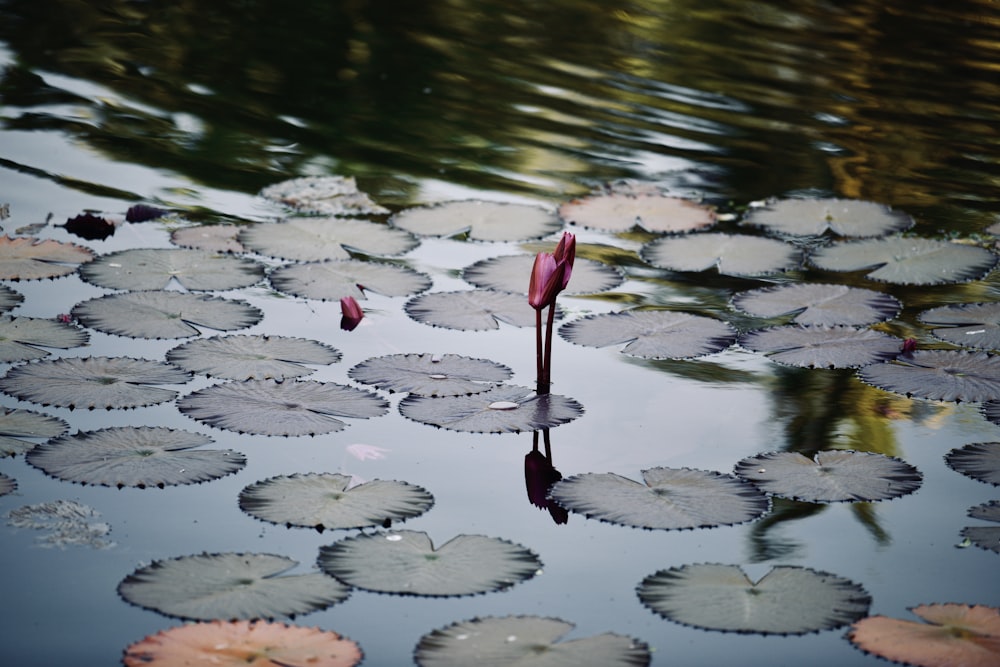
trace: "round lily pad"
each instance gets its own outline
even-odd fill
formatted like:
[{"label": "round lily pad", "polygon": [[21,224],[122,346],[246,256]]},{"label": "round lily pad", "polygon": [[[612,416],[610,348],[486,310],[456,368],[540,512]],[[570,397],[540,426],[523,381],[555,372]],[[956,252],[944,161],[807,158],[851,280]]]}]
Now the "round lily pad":
[{"label": "round lily pad", "polygon": [[211,438],[200,434],[161,427],[112,427],[95,431],[81,432],[53,439],[37,446],[26,454],[27,462],[57,479],[84,484],[123,487],[146,488],[198,483],[216,479],[236,472],[245,466],[247,459],[241,454],[232,450],[191,449],[213,442]]},{"label": "round lily pad", "polygon": [[553,394],[538,395],[525,386],[501,385],[487,391],[471,395],[438,397],[408,395],[399,404],[400,413],[411,420],[449,430],[479,433],[503,433],[532,431],[554,427],[576,419],[584,412],[582,406],[573,399]]},{"label": "round lily pad", "polygon": [[280,292],[303,298],[333,301],[349,296],[358,299],[365,299],[365,292],[370,291],[387,296],[407,296],[421,292],[429,288],[433,282],[428,276],[408,268],[390,264],[353,260],[332,261],[292,264],[277,268],[271,274],[269,279],[273,287]]},{"label": "round lily pad", "polygon": [[539,206],[476,200],[446,202],[427,206],[415,207],[401,211],[389,220],[393,226],[422,236],[445,237],[467,234],[469,239],[480,241],[521,241],[541,238],[562,229],[562,223],[554,214]]},{"label": "round lily pad", "polygon": [[386,533],[365,533],[321,547],[318,562],[319,568],[348,585],[370,591],[393,594],[443,597],[472,595],[503,590],[538,574],[542,564],[536,555],[527,548],[505,540],[478,535],[458,535],[436,549],[427,533],[411,531],[393,531]]},{"label": "round lily pad", "polygon": [[7,495],[17,490],[17,484],[16,480],[0,472],[0,496]]},{"label": "round lily pad", "polygon": [[91,250],[75,244],[61,242],[49,239],[45,240],[31,237],[13,237],[5,236],[0,237],[0,280],[34,280],[64,276],[75,272],[80,265],[93,260],[94,254]]},{"label": "round lily pad", "polygon": [[931,334],[940,339],[964,347],[988,350],[1000,350],[1000,303],[972,303],[948,305],[925,310],[917,316],[920,321],[935,327]]},{"label": "round lily pad", "polygon": [[859,370],[858,375],[863,381],[881,388],[908,396],[934,400],[962,402],[975,402],[1000,400],[1000,357],[981,352],[973,352],[958,350],[918,350],[887,363],[870,365]]},{"label": "round lily pad", "polygon": [[176,397],[177,391],[148,385],[185,383],[191,378],[188,373],[172,365],[155,361],[124,357],[66,357],[57,359],[37,361],[11,368],[0,381],[0,391],[25,401],[71,409],[84,408],[119,409],[141,407],[166,402]]},{"label": "round lily pad", "polygon": [[[465,268],[462,275],[463,279],[479,288],[493,289],[526,294],[534,263],[535,255],[508,255],[485,259]],[[598,293],[615,288],[624,281],[624,274],[618,269],[604,263],[577,257],[574,262],[571,279],[564,293],[569,295]]]},{"label": "round lily pad", "polygon": [[810,325],[805,326],[789,325],[748,332],[739,337],[739,344],[744,348],[764,354],[773,361],[792,366],[812,368],[855,368],[892,359],[900,354],[903,341],[889,334],[871,329],[842,326]]},{"label": "round lily pad", "polygon": [[733,306],[755,317],[771,318],[794,314],[793,322],[803,325],[842,325],[861,326],[892,319],[901,311],[902,305],[896,298],[886,293],[843,285],[811,283],[792,283],[784,285],[766,287],[737,293],[733,299]]},{"label": "round lily pad", "polygon": [[152,290],[110,294],[77,304],[72,310],[72,315],[85,326],[110,334],[137,338],[156,339],[185,338],[200,335],[200,327],[224,331],[243,329],[257,324],[263,317],[263,312],[245,301],[204,295],[163,290]]},{"label": "round lily pad", "polygon": [[79,274],[85,281],[104,288],[123,290],[163,290],[174,279],[187,290],[225,290],[241,288],[256,284],[264,277],[264,266],[256,260],[203,250],[174,248],[154,248],[150,249],[128,249],[101,256],[80,268]]},{"label": "round lily pad", "polygon": [[948,466],[961,473],[976,480],[996,486],[1000,486],[1000,442],[981,442],[968,444],[960,448],[951,449],[944,457]]},{"label": "round lily pad", "polygon": [[867,502],[896,498],[913,492],[921,485],[922,475],[916,468],[896,458],[875,453],[844,450],[828,450],[819,452],[811,459],[798,452],[768,452],[743,459],[735,467],[736,474],[772,495],[801,501],[818,503],[862,501]]},{"label": "round lily pad", "polygon": [[620,352],[634,357],[658,359],[687,359],[719,352],[729,347],[736,339],[736,330],[727,323],[716,319],[679,311],[648,310],[598,314],[577,319],[560,327],[559,333],[565,340],[579,345],[597,347],[626,344]]},{"label": "round lily pad", "polygon": [[770,508],[769,500],[756,487],[738,478],[713,471],[661,467],[642,470],[643,484],[613,473],[576,475],[556,482],[549,491],[549,498],[568,510],[611,523],[647,529],[662,529],[671,530],[701,528],[744,523],[758,518]]},{"label": "round lily pad", "polygon": [[839,242],[820,248],[810,255],[809,261],[818,268],[831,271],[851,271],[868,270],[867,277],[873,280],[895,284],[918,285],[952,284],[974,280],[985,276],[997,263],[997,255],[983,248],[940,240],[898,236],[889,238],[844,242]]},{"label": "round lily pad", "polygon": [[377,204],[365,193],[358,190],[354,177],[330,175],[301,177],[284,181],[265,187],[259,192],[260,196],[283,204],[301,212],[332,216],[373,215],[386,214],[390,211]]},{"label": "round lily pad", "polygon": [[389,480],[373,480],[350,488],[351,475],[310,473],[273,477],[247,486],[239,495],[239,505],[244,511],[264,521],[291,526],[314,528],[318,530],[359,528],[379,526],[388,521],[401,521],[421,515],[433,505],[433,496],[421,487],[401,481]]},{"label": "round lily pad", "polygon": [[914,225],[913,217],[882,204],[867,201],[831,198],[814,199],[790,199],[768,202],[766,206],[750,210],[742,224],[765,228],[772,232],[791,235],[820,235],[829,230],[841,236],[854,237],[873,237],[908,229]]},{"label": "round lily pad", "polygon": [[41,413],[22,409],[0,408],[0,456],[14,456],[27,451],[37,444],[22,438],[29,438],[46,439],[58,437],[68,430],[68,424],[59,418]]},{"label": "round lily pad", "polygon": [[640,601],[656,613],[673,622],[709,630],[770,635],[798,635],[841,627],[866,616],[872,599],[859,584],[832,574],[795,566],[776,566],[756,582],[749,579],[738,565],[706,564],[685,565],[659,571],[643,580],[637,590]]},{"label": "round lily pad", "polygon": [[[962,537],[978,547],[987,550],[1000,554],[1000,525],[992,526],[971,526],[964,528],[961,532]],[[996,523],[1000,523],[1000,502],[995,500],[971,508],[968,512],[968,517]]]},{"label": "round lily pad", "polygon": [[436,355],[426,354],[398,354],[372,358],[358,364],[348,372],[349,377],[359,382],[392,392],[407,392],[415,395],[435,397],[468,395],[483,392],[510,378],[512,374],[511,368],[492,361],[453,354]]},{"label": "round lily pad", "polygon": [[574,628],[573,624],[558,619],[535,616],[507,616],[478,618],[457,622],[423,636],[416,647],[415,660],[420,667],[467,667],[471,665],[516,665],[520,667],[641,667],[650,664],[651,653],[647,644],[629,637],[612,633],[563,641],[558,641]]},{"label": "round lily pad", "polygon": [[205,225],[195,225],[175,229],[171,234],[171,242],[175,245],[183,247],[208,251],[215,253],[241,253],[246,252],[246,248],[237,240],[238,234],[242,226],[231,224],[209,224]]},{"label": "round lily pad", "polygon": [[24,296],[18,292],[5,285],[0,285],[0,312],[6,312],[11,310],[21,304],[24,300]]},{"label": "round lily pad", "polygon": [[400,255],[416,247],[419,242],[409,233],[386,225],[363,220],[329,217],[295,217],[282,222],[266,223],[257,223],[241,230],[238,236],[239,242],[246,247],[263,255],[289,260],[312,261],[350,259],[348,248],[368,255],[385,256]]},{"label": "round lily pad", "polygon": [[984,417],[989,421],[1000,426],[1000,398],[997,399],[984,402],[981,407],[981,411]]},{"label": "round lily pad", "polygon": [[302,364],[326,365],[340,361],[341,352],[318,341],[301,338],[257,335],[232,335],[198,339],[180,345],[166,352],[166,360],[192,373],[233,380],[295,378],[311,374],[315,370]]},{"label": "round lily pad", "polygon": [[716,268],[719,274],[735,276],[758,276],[788,271],[800,265],[800,252],[794,246],[775,239],[745,235],[734,235],[719,233],[699,233],[678,237],[663,237],[647,244],[639,251],[643,260],[656,267],[676,271],[696,272]]},{"label": "round lily pad", "polygon": [[499,322],[518,327],[533,327],[536,323],[536,313],[523,294],[486,289],[446,292],[434,292],[422,294],[411,299],[404,306],[406,313],[417,322],[443,328],[462,330],[499,330]]},{"label": "round lily pad", "polygon": [[634,194],[612,193],[588,196],[567,202],[559,206],[559,216],[569,224],[614,232],[623,232],[639,227],[650,232],[664,232],[677,233],[707,229],[716,223],[716,215],[712,209],[689,200],[654,193]]},{"label": "round lily pad", "polygon": [[336,417],[367,418],[380,416],[388,412],[388,404],[374,393],[339,384],[302,380],[279,382],[272,380],[249,380],[214,385],[194,392],[179,399],[177,405],[181,412],[192,418],[215,427],[236,432],[272,436],[318,435],[342,430],[347,425]]},{"label": "round lily pad", "polygon": [[12,317],[4,314],[0,319],[0,362],[16,362],[42,358],[49,355],[48,351],[38,348],[47,347],[67,349],[88,344],[89,334],[80,327],[53,319],[25,317]]},{"label": "round lily pad", "polygon": [[295,560],[280,555],[245,553],[205,553],[156,561],[129,574],[118,586],[118,593],[129,603],[176,618],[199,620],[222,619],[269,619],[294,616],[326,608],[349,597],[350,588],[319,572],[279,576],[298,565]]}]

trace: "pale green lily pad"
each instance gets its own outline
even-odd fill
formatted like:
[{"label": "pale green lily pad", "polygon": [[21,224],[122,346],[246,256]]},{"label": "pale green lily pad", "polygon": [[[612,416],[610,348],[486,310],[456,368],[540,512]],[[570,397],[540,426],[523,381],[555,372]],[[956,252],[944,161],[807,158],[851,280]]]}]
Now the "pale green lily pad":
[{"label": "pale green lily pad", "polygon": [[800,251],[791,245],[775,239],[747,235],[714,233],[699,233],[678,237],[663,237],[647,244],[639,251],[642,259],[655,267],[674,271],[697,272],[714,268],[722,275],[753,277],[783,272],[798,267],[801,262]]},{"label": "pale green lily pad", "polygon": [[7,495],[17,490],[17,484],[16,480],[0,472],[0,496]]},{"label": "pale green lily pad", "polygon": [[175,248],[154,248],[150,249],[128,249],[101,256],[80,268],[79,274],[85,281],[103,288],[122,290],[163,290],[175,279],[184,289],[201,291],[238,289],[256,284],[264,277],[264,266],[256,260],[203,250]]},{"label": "pale green lily pad", "polygon": [[882,204],[867,201],[830,198],[818,199],[790,199],[768,202],[766,206],[751,210],[741,224],[765,228],[773,233],[793,235],[820,235],[829,230],[840,236],[853,237],[873,237],[908,229],[914,225],[914,219],[909,215]]},{"label": "pale green lily pad", "polygon": [[996,486],[1000,486],[1000,442],[981,442],[968,444],[962,447],[950,450],[945,457],[947,465],[958,472],[976,480]]},{"label": "pale green lily pad", "polygon": [[929,309],[919,313],[918,318],[921,322],[935,327],[931,334],[940,339],[960,346],[986,350],[1000,350],[1000,303],[970,303],[949,305]]},{"label": "pale green lily pad", "polygon": [[743,459],[735,467],[736,474],[772,495],[806,502],[821,503],[862,501],[869,502],[895,498],[914,492],[922,484],[922,474],[914,467],[899,459],[875,453],[844,450],[828,450],[819,452],[811,459],[798,452],[768,452]]},{"label": "pale green lily pad", "polygon": [[[971,526],[964,528],[961,532],[961,536],[976,546],[1000,554],[1000,526]],[[971,508],[968,512],[968,517],[1000,524],[1000,501],[994,500]]]},{"label": "pale green lily pad", "polygon": [[892,359],[901,353],[903,341],[889,334],[871,329],[842,326],[810,325],[805,326],[789,325],[748,332],[740,337],[738,342],[742,347],[763,354],[773,361],[787,365],[810,368],[855,368]]},{"label": "pale green lily pad", "polygon": [[26,461],[54,478],[77,483],[121,488],[128,487],[141,488],[193,484],[217,479],[236,472],[246,465],[246,457],[232,450],[191,449],[213,442],[211,438],[200,434],[162,427],[111,427],[95,431],[79,432],[42,443],[27,453]]},{"label": "pale green lily pad", "polygon": [[349,371],[349,377],[359,382],[392,392],[407,392],[414,395],[435,397],[468,395],[483,392],[509,379],[513,373],[510,368],[492,361],[451,354],[438,355],[426,354],[398,354],[372,358],[358,364]]},{"label": "pale green lily pad", "polygon": [[337,417],[364,419],[384,415],[388,410],[388,404],[374,393],[339,384],[302,380],[279,382],[272,380],[248,380],[214,385],[194,392],[179,399],[176,405],[183,414],[214,427],[236,432],[272,436],[318,435],[343,430],[347,424]]},{"label": "pale green lily pad", "polygon": [[77,304],[72,310],[73,316],[85,326],[113,335],[150,339],[167,339],[192,337],[201,334],[200,327],[223,331],[243,329],[257,324],[263,317],[263,311],[242,300],[164,290],[155,290],[109,294]]},{"label": "pale green lily pad", "polygon": [[348,585],[371,591],[392,594],[443,597],[472,595],[503,590],[539,574],[542,563],[528,548],[505,540],[478,535],[458,535],[436,549],[427,533],[411,531],[392,532],[363,534],[321,547],[318,562],[319,568]]},{"label": "pale green lily pad", "polygon": [[180,247],[209,251],[215,253],[243,253],[248,250],[237,240],[238,235],[243,226],[231,224],[208,224],[206,225],[195,225],[175,229],[171,234],[171,243]]},{"label": "pale green lily pad", "polygon": [[[434,292],[422,294],[411,299],[404,306],[406,313],[414,320],[431,326],[468,331],[489,330],[499,329],[500,322],[518,327],[533,327],[536,323],[536,312],[528,303],[526,295],[487,289],[477,289],[448,292]],[[557,308],[557,319],[561,314]]]},{"label": "pale green lily pad", "polygon": [[[482,260],[465,268],[462,274],[463,279],[477,287],[526,294],[535,259],[535,255],[507,255]],[[600,293],[617,287],[625,280],[621,270],[604,263],[577,257],[574,262],[571,279],[564,293],[568,295]]]},{"label": "pale green lily pad", "polygon": [[59,418],[41,413],[22,409],[0,408],[0,456],[13,456],[26,452],[37,444],[22,438],[48,439],[58,437],[68,430],[68,424]]},{"label": "pale green lily pad", "polygon": [[433,284],[429,276],[405,267],[390,264],[351,260],[339,260],[324,262],[311,262],[287,265],[276,269],[270,274],[269,279],[273,287],[280,292],[303,298],[333,301],[349,296],[359,300],[366,299],[365,292],[370,291],[387,296],[408,296],[427,290]]},{"label": "pale green lily pad", "polygon": [[166,352],[166,360],[192,373],[233,380],[264,379],[280,380],[305,376],[316,371],[302,364],[326,365],[340,361],[341,353],[334,348],[318,341],[295,337],[252,335],[232,335],[198,339],[182,344]]},{"label": "pale green lily pad", "polygon": [[11,310],[19,305],[23,302],[24,298],[22,294],[12,289],[5,285],[0,285],[0,312],[6,312]]},{"label": "pale green lily pad", "polygon": [[898,236],[893,238],[840,242],[820,248],[810,255],[809,261],[818,268],[831,271],[851,271],[868,270],[867,277],[880,282],[909,285],[930,285],[960,283],[982,278],[996,265],[998,257],[990,251],[979,247],[940,240]]},{"label": "pale green lily pad", "polygon": [[883,292],[835,284],[792,283],[783,285],[766,287],[737,293],[733,299],[733,306],[753,316],[765,318],[773,318],[794,314],[793,322],[803,325],[838,325],[861,326],[892,319],[901,311],[902,305],[897,298]]},{"label": "pale green lily pad", "polygon": [[401,481],[389,480],[373,480],[351,487],[352,476],[332,473],[310,473],[274,477],[246,486],[239,495],[239,504],[242,510],[263,521],[290,526],[314,528],[320,531],[373,527],[418,516],[430,509],[434,502],[433,496],[421,487]]},{"label": "pale green lily pad", "polygon": [[89,334],[80,327],[53,319],[25,317],[13,317],[4,314],[0,319],[0,362],[10,362],[25,361],[43,358],[51,353],[38,347],[49,347],[65,349],[86,345],[89,340]]},{"label": "pale green lily pad", "polygon": [[715,353],[724,350],[735,342],[737,331],[728,323],[708,317],[678,311],[648,310],[598,314],[577,319],[560,327],[559,335],[569,342],[584,346],[599,347],[625,344],[621,352],[630,356],[655,359],[687,359]]},{"label": "pale green lily pad", "polygon": [[678,530],[740,524],[756,519],[768,511],[770,504],[766,496],[751,484],[733,476],[713,471],[658,467],[642,471],[643,484],[613,473],[586,473],[557,481],[550,489],[549,498],[570,511],[611,523],[646,529]]},{"label": "pale green lily pad", "polygon": [[406,397],[399,403],[399,411],[405,417],[414,421],[454,431],[481,433],[515,433],[550,428],[572,421],[582,414],[584,408],[576,401],[567,397],[553,394],[537,395],[529,388],[511,385],[501,385],[487,391],[467,396],[432,397],[412,395]]},{"label": "pale green lily pad", "polygon": [[609,633],[563,641],[558,640],[575,628],[573,624],[559,619],[535,616],[509,616],[505,617],[483,617],[457,622],[423,636],[416,647],[415,660],[420,667],[457,667],[506,665],[522,667],[641,667],[651,664],[651,651],[646,644],[627,636]]},{"label": "pale green lily pad", "polygon": [[175,618],[198,620],[272,619],[279,617],[292,617],[326,608],[347,599],[351,589],[331,577],[317,572],[293,575],[283,574],[298,564],[294,559],[272,554],[238,553],[202,554],[156,561],[129,574],[118,586],[118,593],[129,603]]},{"label": "pale green lily pad", "polygon": [[933,400],[961,402],[980,402],[1000,399],[1000,357],[982,352],[972,352],[960,350],[918,350],[887,363],[870,365],[859,370],[858,375],[863,381],[880,388],[908,396]]},{"label": "pale green lily pad", "polygon": [[666,232],[673,233],[688,232],[707,229],[716,223],[716,215],[712,209],[689,200],[657,194],[646,193],[632,194],[613,193],[594,195],[572,200],[559,206],[559,216],[569,224],[613,232],[625,232],[637,227],[653,233]]},{"label": "pale green lily pad", "polygon": [[102,515],[94,508],[74,501],[64,500],[56,500],[18,507],[7,513],[7,524],[13,527],[42,531],[35,541],[42,546],[64,548],[68,546],[85,546],[97,549],[103,549],[113,547],[115,543],[106,539],[111,532],[111,527],[108,523],[96,520]]},{"label": "pale green lily pad", "polygon": [[1000,425],[1000,399],[986,401],[981,407],[981,411],[987,420],[995,424]]},{"label": "pale green lily pad", "polygon": [[25,401],[72,409],[121,409],[141,407],[162,403],[174,399],[177,395],[176,391],[148,385],[185,383],[191,378],[188,373],[174,366],[162,362],[124,357],[66,357],[58,359],[37,361],[11,368],[0,381],[0,391]]},{"label": "pale green lily pad", "polygon": [[419,243],[417,239],[407,232],[370,221],[329,217],[294,217],[282,222],[266,223],[257,223],[241,230],[238,236],[239,242],[247,248],[266,256],[299,261],[317,261],[351,259],[348,249],[369,255],[384,256],[400,255],[416,247]]},{"label": "pale green lily pad", "polygon": [[520,241],[542,238],[563,228],[562,223],[554,214],[539,206],[476,200],[446,202],[403,210],[392,217],[389,222],[395,227],[421,236],[446,237],[467,234],[469,239],[480,241]]},{"label": "pale green lily pad", "polygon": [[659,571],[643,580],[636,591],[642,603],[668,620],[684,625],[717,631],[771,635],[799,635],[837,628],[851,623],[866,616],[872,599],[859,584],[832,574],[795,566],[776,566],[756,582],[749,579],[738,565],[706,564],[685,565]]},{"label": "pale green lily pad", "polygon": [[312,176],[295,178],[267,186],[259,192],[259,196],[288,206],[300,212],[332,216],[377,215],[389,213],[389,210],[377,204],[365,193],[358,189],[354,177],[332,176]]},{"label": "pale green lily pad", "polygon": [[90,249],[74,244],[48,239],[44,240],[31,237],[13,237],[5,236],[0,237],[0,280],[34,280],[60,277],[74,273],[80,265],[90,261],[94,258],[94,254]]}]

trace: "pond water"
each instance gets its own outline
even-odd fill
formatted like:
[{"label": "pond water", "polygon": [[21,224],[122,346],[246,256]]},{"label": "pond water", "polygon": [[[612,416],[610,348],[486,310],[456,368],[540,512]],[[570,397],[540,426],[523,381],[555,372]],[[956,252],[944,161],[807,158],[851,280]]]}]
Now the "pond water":
[{"label": "pond water", "polygon": [[[175,222],[124,224],[108,240],[84,241],[55,226],[86,210],[121,214],[136,202],[166,207],[188,222],[251,223],[273,219],[280,210],[255,195],[264,186],[302,175],[349,174],[376,201],[394,211],[419,204],[467,198],[555,206],[612,181],[631,178],[739,215],[752,202],[770,197],[832,196],[881,202],[915,216],[914,235],[990,245],[1000,166],[1000,15],[991,1],[800,3],[792,10],[777,2],[566,2],[318,3],[36,2],[0,0],[0,203],[5,205],[4,233],[48,221],[35,235],[85,245],[100,254],[126,248],[168,247]],[[680,531],[639,530],[571,515],[564,525],[527,502],[523,464],[532,434],[473,434],[437,429],[405,419],[395,410],[402,396],[383,393],[391,412],[323,436],[281,438],[214,430],[179,413],[173,403],[131,410],[72,411],[0,397],[0,405],[42,411],[67,421],[72,432],[122,425],[166,426],[200,432],[248,457],[240,473],[199,485],[120,490],[59,482],[17,457],[0,459],[0,472],[18,480],[17,492],[0,497],[0,516],[20,506],[63,499],[90,505],[111,528],[112,547],[42,548],[34,531],[1,525],[0,664],[117,664],[126,645],[182,622],[127,604],[115,592],[120,580],[150,561],[206,552],[266,552],[292,557],[308,572],[320,547],[357,532],[292,529],[264,523],[239,510],[236,497],[245,486],[278,474],[339,471],[367,479],[402,479],[431,491],[435,507],[401,527],[428,533],[438,546],[459,533],[499,537],[530,548],[543,561],[543,573],[501,592],[442,600],[354,591],[346,602],[294,619],[358,641],[370,666],[408,665],[422,635],[473,617],[535,614],[575,623],[570,639],[615,632],[649,644],[653,665],[873,665],[882,662],[852,647],[841,628],[793,637],[711,632],[667,621],[640,604],[635,587],[654,571],[696,563],[737,564],[755,581],[776,565],[795,565],[835,574],[862,585],[872,598],[870,613],[911,619],[908,608],[927,602],[1000,605],[996,552],[959,546],[968,508],[996,498],[996,489],[949,470],[942,457],[952,448],[998,438],[976,404],[921,401],[866,386],[850,371],[787,368],[737,346],[693,361],[651,361],[555,339],[552,390],[582,403],[584,415],[551,431],[553,464],[564,475],[612,472],[633,479],[657,465],[731,472],[738,461],[763,451],[848,448],[897,456],[921,470],[924,484],[913,494],[885,502],[821,505],[779,500],[762,520],[736,526]],[[780,278],[752,279],[654,269],[635,255],[649,233],[616,234],[576,228],[582,255],[621,265],[627,281],[607,294],[559,298],[567,319],[639,306],[681,310],[753,326],[729,305],[733,293],[783,281],[829,281],[887,291],[903,301],[903,312],[880,329],[945,349],[915,317],[926,307],[997,300],[998,274],[956,285],[905,288],[804,267]],[[222,294],[248,301],[266,314],[260,323],[239,332],[314,338],[342,351],[341,362],[317,368],[311,379],[348,383],[347,370],[370,357],[405,352],[452,353],[490,359],[513,368],[516,384],[534,383],[534,331],[505,325],[488,333],[436,329],[406,317],[403,298],[369,294],[361,327],[342,332],[338,303],[284,297],[263,283]],[[434,279],[432,291],[468,289],[459,271],[479,259],[533,250],[528,244],[426,238],[400,261]],[[12,314],[52,318],[108,291],[71,277],[6,283],[26,297]],[[88,347],[51,351],[51,357],[118,355],[158,359],[181,341],[122,338],[91,330]],[[358,460],[347,448],[354,443],[384,448],[385,458]],[[183,395],[213,382],[200,376],[178,389]]]}]

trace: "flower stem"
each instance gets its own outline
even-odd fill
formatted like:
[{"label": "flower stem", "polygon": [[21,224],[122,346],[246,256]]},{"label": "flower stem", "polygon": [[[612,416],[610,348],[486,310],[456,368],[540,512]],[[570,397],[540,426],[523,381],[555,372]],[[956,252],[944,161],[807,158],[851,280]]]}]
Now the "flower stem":
[{"label": "flower stem", "polygon": [[536,309],[536,393],[539,394],[547,393],[547,386],[543,385],[545,378],[545,371],[542,332],[542,318],[541,309]]}]

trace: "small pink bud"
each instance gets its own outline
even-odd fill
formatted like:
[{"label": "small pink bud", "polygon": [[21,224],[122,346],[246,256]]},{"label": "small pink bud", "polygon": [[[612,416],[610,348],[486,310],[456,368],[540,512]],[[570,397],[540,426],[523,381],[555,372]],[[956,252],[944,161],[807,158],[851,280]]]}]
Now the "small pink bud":
[{"label": "small pink bud", "polygon": [[355,329],[364,317],[363,310],[353,297],[342,297],[340,301],[342,316],[340,326],[342,330],[351,331]]}]

